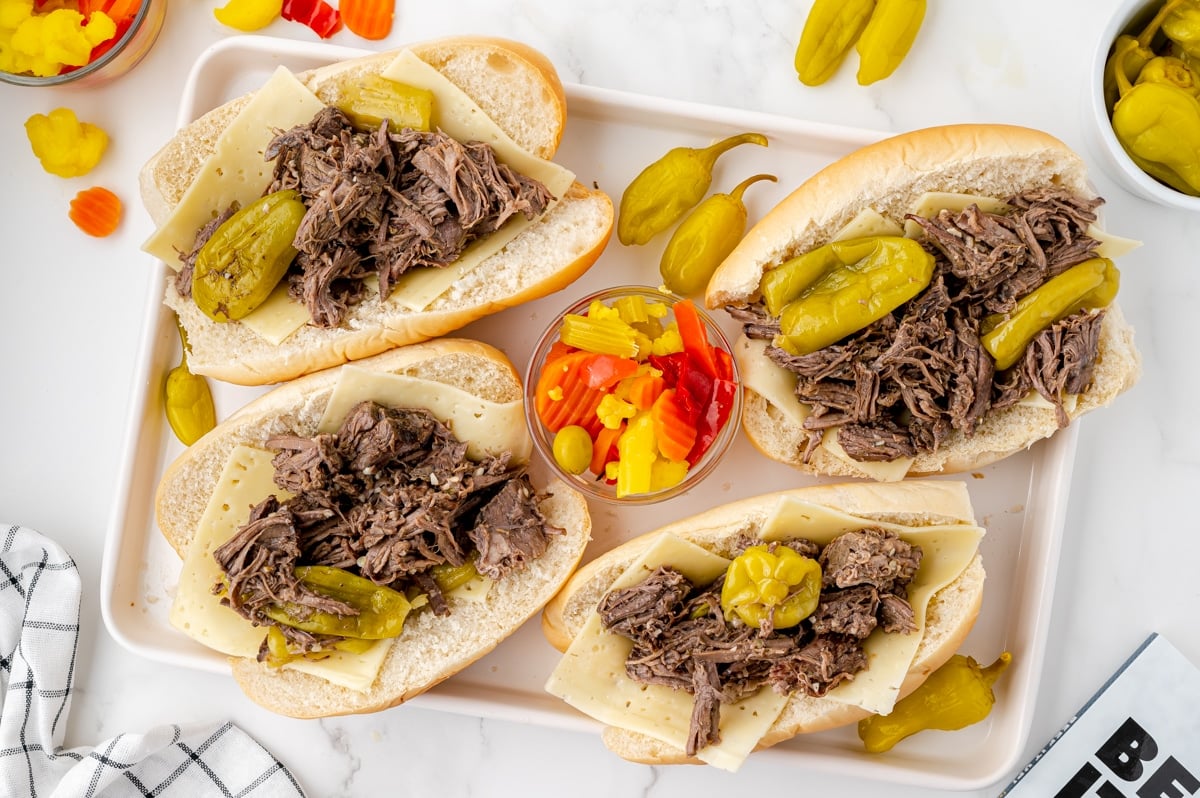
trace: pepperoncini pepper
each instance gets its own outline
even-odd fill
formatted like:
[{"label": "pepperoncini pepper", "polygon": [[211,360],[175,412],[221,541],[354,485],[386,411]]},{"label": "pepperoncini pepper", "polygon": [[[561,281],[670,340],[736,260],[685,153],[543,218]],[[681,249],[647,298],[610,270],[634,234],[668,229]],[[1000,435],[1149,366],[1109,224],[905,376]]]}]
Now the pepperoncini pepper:
[{"label": "pepperoncini pepper", "polygon": [[371,131],[377,130],[384,119],[389,119],[389,129],[396,131],[404,127],[427,132],[431,129],[434,103],[433,92],[427,89],[416,87],[376,75],[367,75],[355,78],[354,82],[344,87],[337,107],[347,114],[353,124],[358,128]]},{"label": "pepperoncini pepper", "polygon": [[1094,258],[1077,265],[1051,279],[1019,300],[1011,312],[987,317],[983,320],[981,343],[996,361],[996,370],[1003,370],[1011,367],[1018,361],[1033,338],[1049,325],[1083,308],[1102,307],[1110,303],[1117,293],[1119,282],[1119,273],[1112,261],[1105,258]]},{"label": "pepperoncini pepper", "polygon": [[1116,137],[1132,160],[1148,174],[1177,190],[1191,195],[1200,196],[1200,99],[1173,85],[1156,82],[1144,82],[1134,86],[1117,101],[1112,114],[1112,125]]},{"label": "pepperoncini pepper", "polygon": [[858,723],[858,733],[868,752],[881,753],[889,750],[902,740],[925,729],[950,731],[957,730],[981,721],[989,714],[995,701],[993,685],[1012,660],[1011,653],[1003,652],[990,666],[982,667],[971,657],[957,654],[936,670],[913,692],[896,703],[891,713],[885,716],[875,715],[862,720]]},{"label": "pepperoncini pepper", "polygon": [[711,184],[716,159],[729,150],[746,142],[767,146],[767,137],[757,133],[744,133],[720,140],[705,148],[676,147],[643,169],[623,192],[619,208],[618,239],[625,245],[644,244],[677,221],[682,215],[701,201]]},{"label": "pepperoncini pepper", "polygon": [[1137,35],[1124,34],[1118,37],[1114,44],[1105,66],[1104,83],[1104,94],[1110,114],[1116,101],[1132,88],[1134,82],[1144,66],[1157,55],[1151,45],[1166,19],[1182,4],[1185,0],[1167,0],[1154,16]]},{"label": "pepperoncini pepper", "polygon": [[107,147],[108,137],[103,129],[90,123],[80,122],[73,111],[68,108],[57,108],[46,114],[34,114],[25,121],[25,129],[35,155],[47,172],[63,177],[75,177],[85,175],[95,167]]},{"label": "pepperoncini pepper", "polygon": [[746,188],[756,182],[764,180],[777,181],[774,175],[758,174],[744,180],[729,193],[716,193],[701,202],[673,233],[660,259],[660,273],[667,288],[681,296],[702,292],[716,269],[735,247],[745,233],[748,213],[742,199]]},{"label": "pepperoncini pepper", "polygon": [[792,628],[813,613],[818,603],[822,579],[821,568],[817,561],[803,556],[790,547],[758,545],[749,547],[728,565],[721,593],[721,605],[726,615],[736,615],[749,626],[762,629]]},{"label": "pepperoncini pepper", "polygon": [[856,81],[861,85],[868,85],[891,75],[907,55],[921,27],[926,11],[926,0],[879,0],[856,44],[860,60]]},{"label": "pepperoncini pepper", "polygon": [[816,86],[825,82],[834,74],[851,47],[868,24],[876,5],[875,0],[816,0],[806,20],[795,55],[794,64],[801,82],[809,86]]},{"label": "pepperoncini pepper", "polygon": [[191,373],[187,363],[188,342],[183,328],[177,324],[181,340],[182,351],[180,363],[169,371],[164,386],[164,411],[170,427],[176,436],[184,445],[189,446],[214,427],[216,423],[215,408],[210,388],[204,377]]},{"label": "pepperoncini pepper", "polygon": [[1184,0],[1180,2],[1173,2],[1163,17],[1161,25],[1163,33],[1187,55],[1196,58],[1200,58],[1200,4],[1194,0]]},{"label": "pepperoncini pepper", "polygon": [[1150,82],[1161,83],[1176,87],[1194,96],[1200,95],[1200,77],[1188,63],[1179,58],[1168,56],[1157,56],[1146,63],[1138,74],[1136,80],[1137,84]]},{"label": "pepperoncini pepper", "polygon": [[340,568],[325,566],[302,566],[295,569],[296,577],[309,589],[349,605],[356,614],[341,615],[324,611],[314,611],[308,608],[286,602],[268,607],[264,612],[279,624],[298,628],[311,633],[369,640],[392,638],[400,634],[412,605],[402,593]]},{"label": "pepperoncini pepper", "polygon": [[934,257],[915,240],[894,236],[879,236],[831,242],[827,245],[840,263],[785,306],[780,316],[780,346],[793,354],[807,354],[821,349],[873,323],[920,293],[931,281],[934,264]]}]

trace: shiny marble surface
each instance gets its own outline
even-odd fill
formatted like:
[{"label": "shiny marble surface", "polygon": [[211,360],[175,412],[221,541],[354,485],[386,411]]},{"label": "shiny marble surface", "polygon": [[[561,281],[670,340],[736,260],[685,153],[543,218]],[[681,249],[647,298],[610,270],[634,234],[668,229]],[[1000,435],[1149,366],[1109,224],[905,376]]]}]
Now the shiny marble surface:
[{"label": "shiny marble surface", "polygon": [[[150,263],[137,249],[151,229],[137,202],[137,169],[172,132],[180,90],[197,55],[228,32],[210,15],[215,2],[172,3],[162,36],[146,61],[130,74],[100,89],[43,91],[0,86],[0,276],[1,415],[9,424],[0,461],[0,518],[33,527],[63,544],[79,563],[85,591],[78,689],[67,728],[68,747],[164,723],[232,719],[279,756],[313,796],[406,795],[474,796],[523,794],[667,798],[717,790],[760,795],[785,787],[822,795],[872,796],[886,788],[875,782],[799,771],[784,764],[750,761],[735,775],[698,768],[651,768],[623,762],[608,753],[593,735],[404,707],[377,715],[318,721],[280,719],[250,704],[228,677],[167,666],[128,653],[103,628],[98,607],[102,539],[110,512]],[[468,0],[431,4],[400,0],[390,45],[455,33],[487,33],[520,39],[544,51],[566,81],[887,131],[966,121],[1009,122],[1044,128],[1094,160],[1084,145],[1084,93],[1095,40],[1117,1],[933,3],[912,54],[892,78],[864,89],[855,83],[853,62],[822,88],[797,83],[791,58],[809,3],[654,0]],[[1151,630],[1163,633],[1194,661],[1200,663],[1200,635],[1194,621],[1200,593],[1193,566],[1200,554],[1191,503],[1200,481],[1200,433],[1192,418],[1197,379],[1192,325],[1199,289],[1193,257],[1200,239],[1194,216],[1136,199],[1098,168],[1093,175],[1112,232],[1144,240],[1145,246],[1123,259],[1122,307],[1136,329],[1146,371],[1140,383],[1112,407],[1082,421],[1041,688],[1025,751],[1032,756]],[[21,122],[61,104],[107,129],[113,141],[103,162],[89,177],[64,180],[43,173],[31,155]],[[116,235],[88,240],[66,221],[67,202],[79,189],[97,183],[111,187],[128,203],[126,219]],[[308,31],[279,21],[265,33],[304,40]],[[921,788],[887,787],[896,798],[928,794]],[[367,44],[345,31],[332,42],[354,47]],[[965,795],[995,795],[1000,785]]]}]

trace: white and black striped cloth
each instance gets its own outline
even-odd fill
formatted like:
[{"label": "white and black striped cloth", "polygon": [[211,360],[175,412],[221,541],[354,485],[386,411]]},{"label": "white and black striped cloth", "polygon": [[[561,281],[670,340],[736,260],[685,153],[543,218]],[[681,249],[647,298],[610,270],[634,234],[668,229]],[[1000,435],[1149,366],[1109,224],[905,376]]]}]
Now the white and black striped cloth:
[{"label": "white and black striped cloth", "polygon": [[297,797],[305,794],[288,770],[257,742],[231,723],[158,727],[144,734],[121,734],[90,748],[63,749],[62,744],[73,690],[79,628],[80,580],[74,561],[59,546],[33,530],[16,525],[0,524],[0,795],[39,798],[103,798],[242,796],[249,798]]}]

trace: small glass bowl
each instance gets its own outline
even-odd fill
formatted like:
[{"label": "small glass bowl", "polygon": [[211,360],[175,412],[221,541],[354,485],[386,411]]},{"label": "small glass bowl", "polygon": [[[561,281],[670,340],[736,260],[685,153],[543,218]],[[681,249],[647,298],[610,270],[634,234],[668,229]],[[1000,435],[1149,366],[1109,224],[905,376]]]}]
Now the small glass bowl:
[{"label": "small glass bowl", "polygon": [[1125,151],[1114,133],[1104,97],[1104,78],[1105,66],[1114,43],[1120,34],[1139,30],[1161,7],[1164,0],[1124,0],[1114,12],[1096,45],[1091,63],[1084,126],[1087,142],[1107,172],[1125,188],[1136,196],[1170,207],[1200,212],[1200,198],[1178,191],[1154,178],[1139,168]]},{"label": "small glass bowl", "polygon": [[129,27],[111,47],[97,59],[65,73],[44,77],[0,71],[0,82],[16,85],[36,87],[90,87],[99,85],[127,73],[145,57],[158,37],[165,19],[167,0],[145,0],[139,7]]},{"label": "small glass bowl", "polygon": [[[536,388],[551,349],[559,340],[563,317],[569,314],[585,314],[592,302],[597,300],[608,305],[623,297],[640,296],[648,302],[662,303],[672,308],[683,298],[665,291],[645,286],[618,286],[585,296],[560,313],[539,338],[532,353],[525,377],[525,416],[535,447],[557,476],[589,497],[623,505],[656,503],[675,497],[696,486],[713,471],[734,439],[741,424],[742,392],[736,361],[729,357],[732,378],[737,388],[733,393],[729,416],[707,450],[679,483],[658,491],[617,497],[616,485],[586,470],[581,474],[571,474],[556,462],[553,452],[554,433],[542,423],[536,407]],[[710,315],[697,305],[696,310],[706,329],[710,344],[732,354],[728,339]],[[674,318],[673,313],[662,321],[664,326]]]}]

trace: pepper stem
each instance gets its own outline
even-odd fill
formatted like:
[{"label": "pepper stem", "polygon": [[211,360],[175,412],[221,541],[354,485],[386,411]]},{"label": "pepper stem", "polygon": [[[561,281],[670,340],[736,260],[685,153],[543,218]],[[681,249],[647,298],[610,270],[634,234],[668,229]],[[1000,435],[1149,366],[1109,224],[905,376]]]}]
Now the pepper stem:
[{"label": "pepper stem", "polygon": [[989,688],[992,687],[999,677],[1012,661],[1012,654],[1006,651],[1001,653],[994,663],[981,670],[981,675],[984,682]]},{"label": "pepper stem", "polygon": [[753,143],[762,146],[768,146],[768,141],[765,135],[757,133],[741,133],[716,142],[700,151],[700,155],[710,171],[720,155],[737,146],[747,143]]},{"label": "pepper stem", "polygon": [[1141,47],[1149,47],[1152,40],[1169,14],[1182,4],[1184,0],[1167,0],[1155,16],[1139,34],[1137,38],[1138,42]]},{"label": "pepper stem", "polygon": [[740,203],[746,188],[756,182],[763,180],[769,180],[776,183],[777,179],[774,175],[766,174],[758,174],[744,180],[735,187],[729,194],[732,199]]}]

